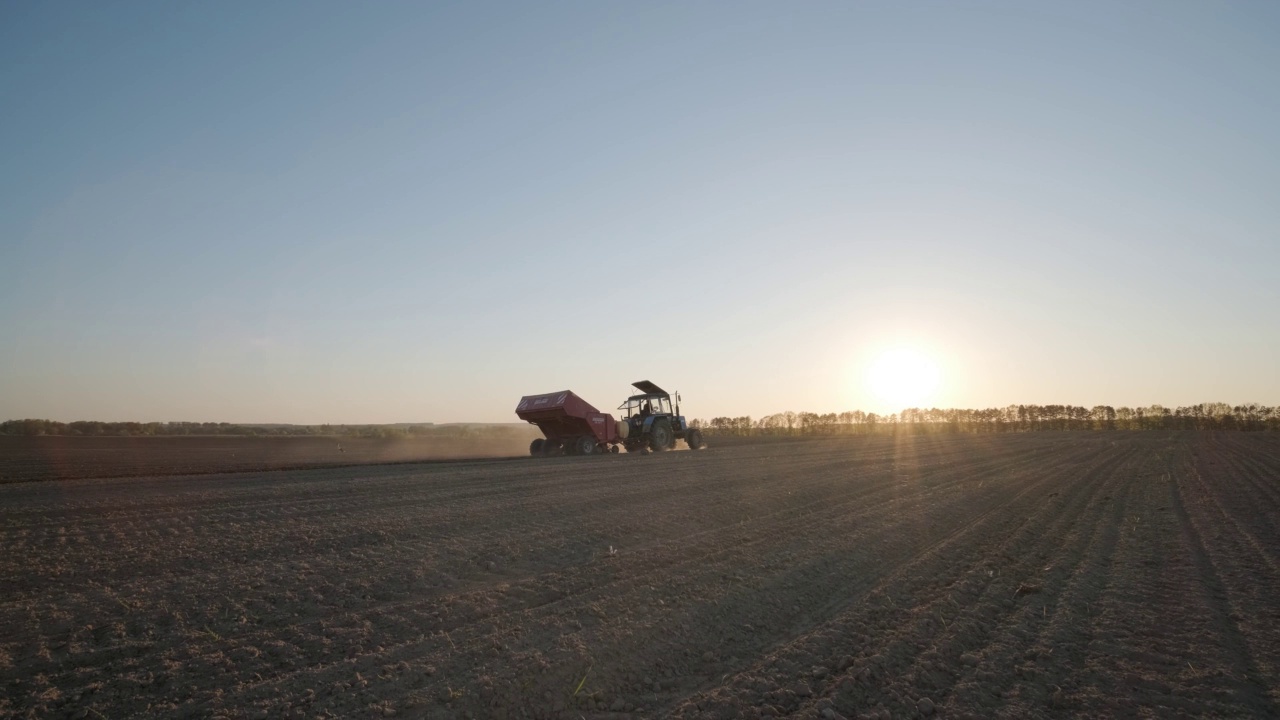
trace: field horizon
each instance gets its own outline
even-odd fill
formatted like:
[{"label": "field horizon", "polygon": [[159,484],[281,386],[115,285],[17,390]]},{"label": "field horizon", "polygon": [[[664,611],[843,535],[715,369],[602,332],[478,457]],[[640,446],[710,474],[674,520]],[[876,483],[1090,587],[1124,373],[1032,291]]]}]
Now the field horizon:
[{"label": "field horizon", "polygon": [[[1233,405],[1220,401],[1173,407],[1157,404],[1135,407],[1104,405],[1084,406],[1064,404],[1016,404],[981,409],[965,408],[908,407],[896,412],[883,414],[858,410],[825,413],[785,411],[768,414],[754,419],[750,416],[690,416],[690,423],[706,430],[726,432],[818,432],[843,426],[890,425],[949,425],[1010,427],[1016,429],[1032,429],[1046,426],[1056,429],[1217,429],[1280,430],[1280,405],[1270,406],[1255,402]],[[461,429],[495,429],[525,426],[524,421],[494,422],[405,422],[364,424],[326,423],[319,424],[164,421],[59,421],[35,418],[0,420],[0,435],[124,436],[241,435],[322,435],[369,437],[397,437],[451,432]]]}]

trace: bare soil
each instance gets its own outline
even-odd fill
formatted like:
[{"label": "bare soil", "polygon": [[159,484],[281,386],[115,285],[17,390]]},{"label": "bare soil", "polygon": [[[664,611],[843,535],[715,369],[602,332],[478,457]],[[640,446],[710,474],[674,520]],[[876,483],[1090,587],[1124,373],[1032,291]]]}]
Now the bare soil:
[{"label": "bare soil", "polygon": [[1280,438],[1272,434],[1164,434],[1147,432],[848,439],[715,446],[703,452],[347,467],[252,473],[0,485],[0,717],[294,717],[835,718],[1278,717],[1280,702]]},{"label": "bare soil", "polygon": [[473,436],[442,435],[413,438],[382,439],[318,436],[176,436],[142,437],[0,436],[0,483],[62,479],[243,472],[356,465],[360,464],[527,456],[530,440],[541,435],[533,426],[493,427]]}]

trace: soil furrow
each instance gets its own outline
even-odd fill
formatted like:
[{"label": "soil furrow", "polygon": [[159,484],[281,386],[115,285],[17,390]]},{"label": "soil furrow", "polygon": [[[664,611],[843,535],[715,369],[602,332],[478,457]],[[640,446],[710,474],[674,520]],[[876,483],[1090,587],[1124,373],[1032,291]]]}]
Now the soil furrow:
[{"label": "soil furrow", "polygon": [[1040,432],[987,435],[888,436],[732,443],[706,452],[589,458],[354,466],[295,471],[0,485],[0,570],[8,583],[0,607],[0,717],[506,717],[583,719],[817,717],[1266,717],[1280,709],[1280,578],[1276,558],[1279,443],[1272,435],[1235,433]]},{"label": "soil furrow", "polygon": [[[955,607],[959,597],[964,608],[973,592],[980,597],[984,588],[993,583],[988,574],[990,559],[1005,552],[1028,530],[1033,532],[1040,527],[1024,516],[1003,514],[994,518],[1005,526],[997,532],[981,526],[986,518],[973,521],[967,526],[985,542],[960,544],[957,548],[975,557],[969,561],[942,551],[942,544],[895,570],[864,598],[862,605],[840,620],[840,626],[850,626],[854,637],[870,635],[888,640],[866,644],[844,659],[846,675],[828,674],[806,692],[788,694],[784,687],[767,698],[779,713],[801,712],[810,702],[803,698],[830,694],[832,689],[840,686],[838,702],[845,706],[894,706],[902,712],[907,702],[897,697],[882,697],[875,690],[874,678],[894,677],[907,670],[921,653],[930,652],[933,634],[943,632],[946,625],[932,622],[941,606]],[[765,664],[803,665],[807,662],[820,665],[831,662],[830,651],[821,648],[846,634],[827,625],[811,638],[802,637],[766,657]],[[1040,487],[1053,484],[1071,470],[1069,466],[1060,472],[1047,472],[1036,483],[1024,488],[1012,502],[1028,495],[1033,502]],[[769,674],[765,666],[759,664],[739,674],[739,682],[758,684],[758,674]],[[1129,453],[1126,449],[1100,462],[1096,468],[1084,474],[1091,475],[1122,461]],[[903,603],[901,598],[927,596],[930,600],[924,604]],[[1017,588],[1008,586],[1003,595],[1012,603]],[[848,676],[858,677],[864,682],[841,687]],[[736,695],[751,697],[750,690],[739,687]],[[957,586],[961,577],[968,577],[972,584]],[[789,656],[808,657],[808,661],[789,660]],[[716,701],[712,699],[694,699],[691,704]],[[869,696],[864,685],[873,689]]]},{"label": "soil furrow", "polygon": [[[1076,484],[1075,491],[1059,508],[1049,511],[1050,521],[1030,527],[1005,546],[1002,571],[1009,583],[987,583],[973,601],[963,606],[953,601],[959,610],[950,622],[950,632],[933,641],[935,649],[908,675],[938,708],[947,711],[952,695],[979,692],[1002,699],[1006,715],[1017,716],[1041,711],[1050,699],[1039,693],[1030,695],[1014,681],[1037,674],[1023,661],[1065,648],[1071,640],[1066,630],[1082,601],[1086,606],[1091,592],[1096,592],[1096,577],[1105,573],[1115,548],[1118,521],[1124,512],[1123,484],[1130,483],[1141,457],[1136,453],[1096,472],[1087,484]],[[957,708],[971,703],[960,699]]]},{"label": "soil furrow", "polygon": [[[586,577],[577,590],[566,586],[566,579],[562,577],[555,578],[559,585],[548,601],[529,607],[520,607],[497,614],[468,619],[466,623],[453,627],[436,628],[433,632],[457,633],[481,621],[491,622],[514,613],[525,613],[523,621],[528,622],[527,612],[567,612],[562,605],[571,602],[580,605],[586,601],[581,592],[590,591],[590,598],[598,598],[607,595],[609,587],[620,584],[624,586],[634,577],[658,577],[655,573],[675,574],[682,567],[707,565],[715,554],[734,553],[739,556],[750,556],[753,546],[764,544],[776,544],[787,528],[813,526],[820,527],[813,514],[821,513],[824,525],[832,515],[841,513],[848,503],[822,506],[815,502],[804,507],[812,514],[801,523],[794,517],[777,517],[776,513],[764,516],[774,523],[772,528],[762,528],[752,525],[737,529],[740,536],[727,540],[718,540],[711,545],[720,549],[707,554],[697,552],[682,542],[679,554],[664,553],[667,565],[659,566],[638,562],[632,555],[621,561],[629,563],[629,571],[625,576],[612,578],[603,585],[592,585],[589,572],[583,571]],[[857,516],[875,516],[879,506],[859,502],[862,506]],[[722,562],[733,566],[733,561],[726,557]],[[453,642],[458,640],[457,635],[453,635]],[[881,505],[893,500],[884,500]],[[503,594],[512,594],[510,589]]]},{"label": "soil furrow", "polygon": [[[1170,487],[1170,500],[1181,525],[1182,532],[1196,570],[1203,594],[1208,606],[1210,627],[1219,636],[1224,647],[1230,655],[1231,675],[1245,704],[1270,716],[1277,716],[1280,708],[1270,696],[1275,683],[1268,684],[1260,672],[1254,655],[1236,619],[1241,616],[1232,601],[1229,591],[1209,549],[1204,542],[1205,532],[1209,525],[1196,522],[1188,508],[1188,493],[1196,494],[1195,507],[1200,507],[1204,501],[1203,496],[1208,491],[1198,473],[1193,467],[1177,476]],[[1226,552],[1221,552],[1222,559],[1226,559]]]}]

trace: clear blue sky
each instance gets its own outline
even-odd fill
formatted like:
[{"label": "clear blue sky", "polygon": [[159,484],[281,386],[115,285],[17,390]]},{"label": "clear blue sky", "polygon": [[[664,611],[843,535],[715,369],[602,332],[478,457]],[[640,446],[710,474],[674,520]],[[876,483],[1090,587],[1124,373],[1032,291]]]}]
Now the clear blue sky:
[{"label": "clear blue sky", "polygon": [[687,412],[702,417],[794,411],[884,410],[861,378],[886,347],[913,347],[941,369],[935,406],[1280,402],[1280,2],[753,3],[3,3],[0,20],[0,418],[299,422],[510,421],[519,395],[567,388],[611,408],[643,377],[684,392]]}]

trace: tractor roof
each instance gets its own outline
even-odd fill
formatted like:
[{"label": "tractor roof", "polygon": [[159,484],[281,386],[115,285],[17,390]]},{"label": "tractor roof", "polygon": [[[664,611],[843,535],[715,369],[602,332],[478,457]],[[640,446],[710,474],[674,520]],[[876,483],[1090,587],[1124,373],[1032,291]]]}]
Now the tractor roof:
[{"label": "tractor roof", "polygon": [[648,394],[652,394],[669,395],[667,392],[652,382],[647,380],[644,380],[632,383],[634,387],[638,388],[642,392]]}]

